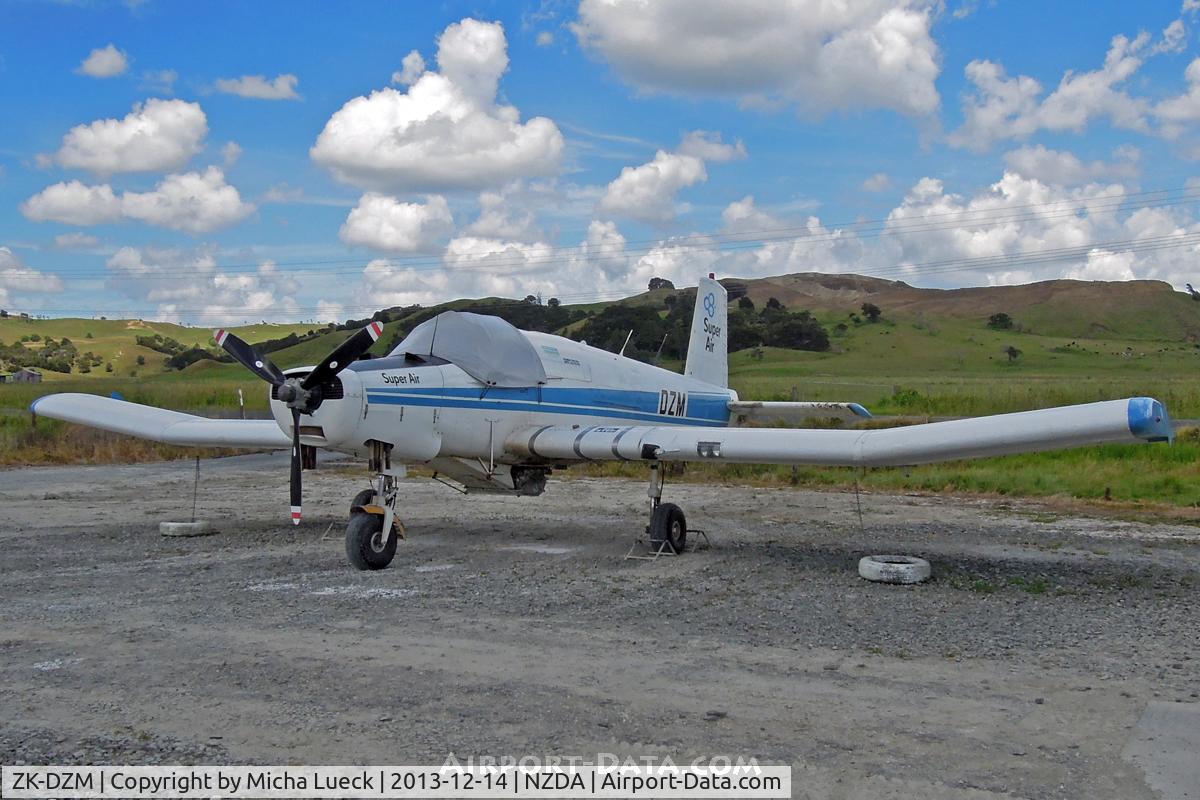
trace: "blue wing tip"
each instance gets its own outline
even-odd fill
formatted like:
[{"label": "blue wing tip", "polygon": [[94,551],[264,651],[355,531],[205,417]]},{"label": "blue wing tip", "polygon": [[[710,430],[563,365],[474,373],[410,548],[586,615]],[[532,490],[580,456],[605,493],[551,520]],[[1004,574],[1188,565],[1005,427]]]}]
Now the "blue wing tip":
[{"label": "blue wing tip", "polygon": [[854,414],[860,417],[867,418],[872,418],[873,416],[865,407],[857,403],[849,403],[849,407]]},{"label": "blue wing tip", "polygon": [[1174,429],[1168,413],[1162,403],[1150,397],[1130,398],[1128,405],[1128,422],[1130,431],[1134,436],[1152,442],[1174,440]]}]

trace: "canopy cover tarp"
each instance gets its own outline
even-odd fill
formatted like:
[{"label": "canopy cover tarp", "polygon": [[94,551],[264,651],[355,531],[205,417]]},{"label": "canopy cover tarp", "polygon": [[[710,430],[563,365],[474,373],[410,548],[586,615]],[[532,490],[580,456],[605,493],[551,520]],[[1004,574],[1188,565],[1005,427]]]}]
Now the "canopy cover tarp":
[{"label": "canopy cover tarp", "polygon": [[499,317],[465,312],[446,311],[414,328],[406,338],[392,351],[391,355],[409,354],[441,358],[457,366],[477,380],[490,386],[507,387],[527,387],[545,383],[547,378],[542,362],[535,348],[517,328]]}]

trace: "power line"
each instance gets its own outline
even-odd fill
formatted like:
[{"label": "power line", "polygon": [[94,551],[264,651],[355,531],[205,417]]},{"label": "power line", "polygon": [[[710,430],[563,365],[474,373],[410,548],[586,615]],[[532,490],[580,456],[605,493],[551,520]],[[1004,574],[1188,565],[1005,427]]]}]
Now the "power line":
[{"label": "power line", "polygon": [[[854,268],[871,277],[886,277],[890,275],[916,277],[1005,267],[1010,269],[1080,259],[1099,249],[1120,252],[1144,253],[1183,247],[1200,247],[1200,233],[1193,233],[1094,243],[1073,247],[1051,248],[1019,254],[934,260],[915,264],[896,264]],[[629,295],[623,289],[603,292],[584,292],[559,294],[556,298],[565,304],[583,304],[621,298]],[[230,316],[229,309],[214,309],[207,307],[186,308],[177,306],[174,311],[181,316],[226,318]],[[363,303],[359,304],[339,304],[343,311],[375,311],[380,309],[380,303]],[[461,308],[502,308],[522,305],[524,301],[506,302],[495,303],[477,302]],[[91,313],[86,310],[75,308],[43,308],[38,311],[45,313]],[[295,312],[318,312],[322,308],[318,306],[297,307],[288,308]]]},{"label": "power line", "polygon": [[[591,264],[624,262],[662,248],[690,248],[732,252],[785,242],[827,243],[844,240],[849,233],[860,239],[902,236],[977,227],[989,227],[1031,221],[1051,222],[1078,215],[1082,210],[1093,216],[1098,213],[1115,213],[1132,208],[1162,208],[1200,201],[1200,190],[1184,188],[1149,191],[1115,197],[1103,195],[1090,198],[1011,206],[1001,210],[979,209],[931,214],[908,220],[890,218],[848,223],[822,224],[823,233],[815,233],[803,227],[772,228],[722,233],[697,234],[653,240],[625,241],[618,253],[605,253],[602,245],[544,247],[545,255],[508,256],[503,253],[459,256],[475,263],[447,263],[444,256],[421,256],[313,261],[274,262],[274,266],[312,266],[279,274],[282,278],[306,275],[336,275],[361,273],[373,261],[383,260],[390,269],[415,272],[436,271],[467,273],[566,266],[582,261]],[[163,278],[195,276],[196,265],[181,265],[153,269],[146,277]],[[251,272],[259,270],[260,263],[213,265],[212,273]],[[86,275],[98,277],[93,269],[67,267],[37,266],[61,276]],[[138,277],[107,274],[109,281]]]}]

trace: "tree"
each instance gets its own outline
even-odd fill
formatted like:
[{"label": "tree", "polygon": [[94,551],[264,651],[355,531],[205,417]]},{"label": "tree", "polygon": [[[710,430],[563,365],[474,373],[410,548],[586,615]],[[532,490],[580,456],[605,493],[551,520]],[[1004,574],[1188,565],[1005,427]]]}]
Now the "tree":
[{"label": "tree", "polygon": [[1004,351],[1008,358],[1009,364],[1017,360],[1021,354],[1020,350],[1013,346],[1010,345],[1006,347]]},{"label": "tree", "polygon": [[784,308],[783,304],[775,298],[771,296],[768,300],[766,304],[766,308],[772,310],[783,310]]},{"label": "tree", "polygon": [[524,299],[525,304],[537,305],[537,296],[530,294],[532,295],[527,295]]},{"label": "tree", "polygon": [[828,351],[830,344],[826,330],[806,312],[795,314],[787,314],[768,326],[764,338],[764,343],[769,346],[814,351]]},{"label": "tree", "polygon": [[146,362],[145,355],[138,355],[136,359],[137,366],[144,366]]},{"label": "tree", "polygon": [[673,282],[667,279],[655,276],[651,278],[648,283],[648,290],[653,291],[659,289],[675,289]]},{"label": "tree", "polygon": [[874,323],[878,322],[882,314],[882,310],[874,304],[869,302],[867,302],[861,305],[861,310],[869,323]]},{"label": "tree", "polygon": [[555,297],[550,297],[546,304],[551,308],[557,308],[561,305],[559,299]]},{"label": "tree", "polygon": [[1013,319],[1007,313],[999,312],[991,315],[988,320],[987,327],[999,330],[1009,330],[1013,329],[1014,325]]},{"label": "tree", "polygon": [[738,299],[738,308],[751,311],[755,308],[753,301],[747,296],[743,296]]}]

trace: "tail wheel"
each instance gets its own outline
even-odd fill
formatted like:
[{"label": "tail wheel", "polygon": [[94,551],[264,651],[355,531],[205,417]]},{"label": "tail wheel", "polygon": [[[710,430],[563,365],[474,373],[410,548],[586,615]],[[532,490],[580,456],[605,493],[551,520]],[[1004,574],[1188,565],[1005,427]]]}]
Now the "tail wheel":
[{"label": "tail wheel", "polygon": [[362,512],[355,512],[350,515],[346,533],[346,549],[347,557],[351,564],[361,570],[377,570],[387,567],[394,557],[397,545],[397,537],[394,528],[384,535],[383,528],[383,519],[381,515]]},{"label": "tail wheel", "polygon": [[664,542],[671,551],[676,554],[682,554],[686,547],[687,529],[685,517],[682,511],[677,505],[669,503],[662,503],[653,510],[649,527],[649,536],[652,548],[657,551],[661,549]]}]

